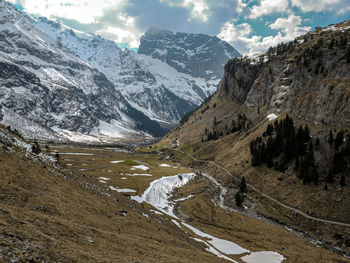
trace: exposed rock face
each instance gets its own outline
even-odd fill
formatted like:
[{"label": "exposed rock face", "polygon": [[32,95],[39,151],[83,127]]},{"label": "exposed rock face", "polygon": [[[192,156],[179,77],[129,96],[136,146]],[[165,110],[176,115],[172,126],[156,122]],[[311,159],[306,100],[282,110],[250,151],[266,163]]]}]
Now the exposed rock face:
[{"label": "exposed rock face", "polygon": [[[7,2],[0,0],[0,60],[2,71],[0,75],[0,85],[7,88],[1,91],[0,101],[1,109],[0,118],[3,123],[10,125],[31,137],[55,138],[64,131],[77,132],[87,135],[98,135],[116,137],[132,137],[136,135],[145,135],[160,136],[177,124],[185,114],[200,105],[207,97],[215,92],[221,75],[217,72],[222,71],[222,65],[230,58],[237,55],[232,47],[217,38],[204,35],[184,34],[167,32],[168,36],[174,35],[179,45],[176,50],[170,50],[168,45],[162,46],[164,52],[177,56],[179,49],[186,57],[178,56],[176,62],[185,65],[187,69],[178,71],[174,65],[143,54],[136,54],[128,50],[121,50],[116,43],[93,34],[89,34],[72,29],[57,21],[53,21],[43,17],[36,19],[17,9]],[[153,36],[165,34],[153,31]]]},{"label": "exposed rock face", "polygon": [[151,120],[141,112],[132,107],[123,96],[103,74],[72,53],[60,43],[35,27],[33,19],[6,2],[0,0],[0,91],[1,117],[2,122],[10,125],[30,137],[38,137],[50,139],[57,138],[58,133],[64,130],[93,135],[102,135],[122,137],[145,133],[157,136],[164,134],[163,130],[157,122]]},{"label": "exposed rock face", "polygon": [[229,59],[242,56],[241,54],[226,42],[218,38],[203,34],[174,33],[168,30],[152,27],[142,37],[138,53],[152,56],[165,62],[179,71],[197,77],[205,78],[206,80],[215,79],[220,79],[223,74],[223,67]]},{"label": "exposed rock face", "polygon": [[[88,34],[70,29],[58,21],[54,21],[41,17],[36,21],[36,25],[39,29],[58,41],[88,64],[102,72],[133,107],[141,111],[150,118],[157,121],[162,124],[176,125],[181,118],[189,111],[201,104],[203,100],[216,91],[216,87],[220,79],[214,79],[207,82],[203,78],[195,77],[190,74],[180,73],[176,69],[161,61],[142,54],[136,54],[128,50],[121,50],[114,42],[92,34]],[[185,47],[191,52],[191,47]],[[226,57],[225,62],[229,59]]]},{"label": "exposed rock face", "polygon": [[[260,108],[272,113],[289,112],[305,120],[339,126],[350,125],[350,102],[349,98],[350,90],[350,61],[346,59],[349,55],[350,30],[347,22],[329,30],[325,29],[318,32],[312,32],[305,37],[306,42],[299,44],[298,42],[290,43],[273,50],[268,61],[269,54],[265,54],[265,62],[255,62],[248,60],[232,60],[225,66],[225,73],[219,89],[219,96],[228,97],[251,108]],[[334,47],[330,46],[331,39],[336,39],[337,43]]]}]

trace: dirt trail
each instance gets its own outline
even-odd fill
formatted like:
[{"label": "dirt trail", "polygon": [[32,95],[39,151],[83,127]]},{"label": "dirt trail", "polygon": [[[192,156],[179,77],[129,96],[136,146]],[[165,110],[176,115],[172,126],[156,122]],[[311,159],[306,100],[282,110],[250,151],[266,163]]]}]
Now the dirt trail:
[{"label": "dirt trail", "polygon": [[[311,216],[304,212],[296,208],[287,205],[268,195],[262,192],[252,185],[247,183],[247,187],[258,193],[264,197],[272,201],[286,209],[294,212],[308,219],[320,222],[325,223],[343,226],[348,227],[350,227],[350,224],[346,223],[328,220]],[[215,166],[224,171],[228,174],[233,177],[236,177],[229,170],[222,166],[212,161],[208,161],[202,160],[197,159],[188,153],[178,149],[173,149],[175,150],[182,153],[187,155],[193,160],[197,162],[205,163],[209,163]]]}]

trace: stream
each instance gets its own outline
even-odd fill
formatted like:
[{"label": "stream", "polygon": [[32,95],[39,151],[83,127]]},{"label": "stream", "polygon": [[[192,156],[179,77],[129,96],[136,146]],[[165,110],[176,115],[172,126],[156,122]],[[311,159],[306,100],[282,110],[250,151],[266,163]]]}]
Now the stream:
[{"label": "stream", "polygon": [[[185,185],[196,176],[194,173],[180,174],[173,176],[166,176],[151,182],[150,185],[141,196],[133,196],[130,198],[140,203],[145,202],[151,205],[163,213],[168,215],[173,218],[172,222],[177,226],[183,230],[193,232],[197,237],[193,239],[199,242],[205,243],[207,247],[206,250],[221,258],[225,259],[232,262],[238,262],[229,257],[229,255],[242,255],[241,259],[247,263],[280,263],[285,259],[281,254],[271,251],[252,252],[244,248],[233,242],[216,237],[202,231],[180,219],[174,214],[174,209],[176,202],[184,200],[185,199],[174,200],[176,201],[170,201],[171,195],[174,190]],[[224,205],[224,200],[223,200],[226,188],[220,187],[221,191],[218,199],[218,205],[223,208],[226,209]],[[208,175],[203,175],[218,186],[221,186],[215,179]]]}]

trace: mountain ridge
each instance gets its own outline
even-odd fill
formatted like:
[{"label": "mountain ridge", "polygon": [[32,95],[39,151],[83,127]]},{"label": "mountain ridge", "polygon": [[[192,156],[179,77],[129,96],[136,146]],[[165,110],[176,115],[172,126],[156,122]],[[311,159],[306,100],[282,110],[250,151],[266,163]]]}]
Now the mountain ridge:
[{"label": "mountain ridge", "polygon": [[222,68],[227,61],[227,57],[241,57],[241,54],[226,42],[220,39],[215,36],[213,37],[206,34],[199,34],[178,32],[174,33],[172,31],[158,27],[150,27],[141,38],[138,53],[148,55],[163,61],[175,68],[180,72],[190,74],[196,77],[201,77],[207,80],[216,79],[220,79],[223,74]]},{"label": "mountain ridge", "polygon": [[[348,210],[350,206],[349,192],[350,138],[349,106],[350,82],[350,19],[339,24],[317,29],[288,43],[278,45],[259,57],[231,59],[225,66],[225,73],[219,85],[218,92],[169,134],[164,137],[161,143],[171,145],[165,151],[183,164],[188,164],[209,173],[217,174],[219,179],[228,187],[239,189],[237,183],[244,177],[248,184],[277,200],[306,214],[323,219],[349,224]],[[349,229],[340,227],[334,228],[323,225],[315,226],[307,220],[302,219],[294,213],[289,212],[250,192],[247,199],[255,198],[259,206],[258,211],[269,218],[286,224],[319,240],[324,244],[332,244],[342,249],[342,253],[348,256],[350,235]],[[203,162],[195,162],[187,156],[172,152],[171,147],[177,148]],[[210,163],[214,162],[234,175],[228,179],[228,175]],[[235,201],[235,195],[227,195],[227,203]]]},{"label": "mountain ridge", "polygon": [[[138,55],[127,50],[121,50],[114,42],[95,35],[77,31],[65,26],[61,23],[44,18],[33,18],[8,3],[0,1],[2,7],[0,29],[2,38],[1,55],[2,66],[5,70],[2,76],[2,81],[8,88],[2,90],[1,99],[3,121],[33,138],[37,135],[42,139],[55,139],[66,138],[75,140],[84,137],[88,140],[98,142],[104,137],[126,138],[152,136],[159,137],[176,124],[186,112],[193,109],[215,90],[216,81],[207,82],[203,79],[180,73],[165,63],[143,55]],[[20,112],[22,121],[16,122],[13,117]],[[74,133],[80,133],[77,138],[69,137]],[[18,99],[21,104],[15,104]],[[11,65],[18,65],[15,69]]]}]

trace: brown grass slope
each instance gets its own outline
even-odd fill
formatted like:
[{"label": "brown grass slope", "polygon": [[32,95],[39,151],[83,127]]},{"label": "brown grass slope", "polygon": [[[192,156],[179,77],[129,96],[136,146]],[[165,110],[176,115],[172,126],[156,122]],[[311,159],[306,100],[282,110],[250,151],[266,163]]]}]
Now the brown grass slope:
[{"label": "brown grass slope", "polygon": [[[292,206],[317,217],[342,222],[350,223],[350,175],[346,174],[347,186],[343,187],[339,185],[340,175],[336,176],[334,184],[328,184],[328,190],[324,190],[326,173],[324,171],[329,168],[332,157],[332,151],[326,142],[328,133],[331,129],[336,131],[343,130],[349,134],[350,119],[350,22],[346,21],[331,28],[318,29],[291,42],[272,49],[255,62],[249,59],[237,59],[229,61],[225,67],[225,74],[215,95],[190,116],[187,121],[181,124],[163,139],[164,142],[180,141],[180,148],[199,159],[212,160],[230,170],[236,177],[236,185],[242,176],[246,177],[248,183],[288,205]],[[293,118],[296,125],[309,125],[314,140],[317,136],[321,141],[321,146],[315,153],[316,162],[320,175],[319,185],[308,184],[304,185],[291,167],[284,172],[276,171],[263,165],[252,168],[249,143],[258,136],[261,136],[270,122],[265,116],[274,112],[281,120],[287,113]],[[314,237],[350,252],[350,232],[348,228],[315,222],[303,218],[259,197],[256,193],[250,192],[257,202],[259,212],[279,220]],[[174,157],[188,165],[195,166],[218,175],[222,182],[228,184],[231,180],[226,173],[209,164],[200,164],[177,152],[173,152]],[[233,119],[236,123],[239,114],[245,115],[250,121],[248,127],[235,132],[228,132]],[[216,139],[207,141],[207,133],[215,129],[223,134]]]},{"label": "brown grass slope", "polygon": [[219,258],[206,252],[202,246],[190,238],[167,218],[153,214],[143,206],[118,193],[106,190],[87,176],[83,176],[61,168],[52,162],[43,160],[19,147],[14,145],[14,135],[0,127],[0,262],[223,262]]}]

